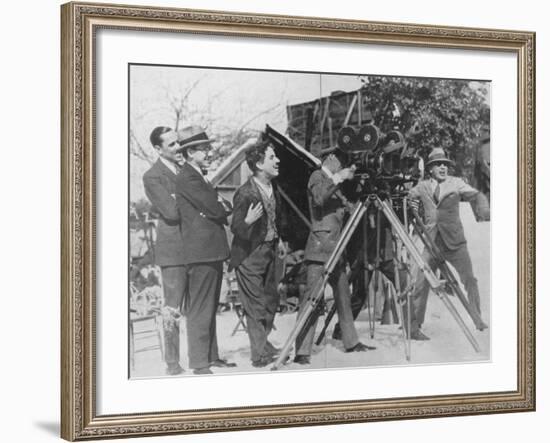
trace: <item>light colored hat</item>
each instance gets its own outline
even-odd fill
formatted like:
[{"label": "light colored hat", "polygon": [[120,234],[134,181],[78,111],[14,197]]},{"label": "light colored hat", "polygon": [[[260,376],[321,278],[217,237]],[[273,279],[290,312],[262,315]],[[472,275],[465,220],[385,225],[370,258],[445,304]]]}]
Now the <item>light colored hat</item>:
[{"label": "light colored hat", "polygon": [[441,162],[446,163],[450,165],[455,165],[454,161],[450,160],[443,149],[439,147],[433,149],[430,153],[426,164],[426,168],[429,168],[432,163]]},{"label": "light colored hat", "polygon": [[206,133],[204,128],[199,126],[194,125],[183,128],[178,131],[178,141],[180,145],[180,149],[185,149],[199,145],[204,144],[208,144],[216,140],[208,137]]}]

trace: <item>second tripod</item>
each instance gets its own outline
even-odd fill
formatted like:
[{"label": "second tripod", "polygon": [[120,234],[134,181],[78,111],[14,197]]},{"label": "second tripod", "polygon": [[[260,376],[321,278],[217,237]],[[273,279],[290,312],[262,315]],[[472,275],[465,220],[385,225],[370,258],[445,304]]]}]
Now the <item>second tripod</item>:
[{"label": "second tripod", "polygon": [[331,275],[341,258],[354,233],[371,205],[375,204],[384,215],[390,224],[394,234],[424,275],[434,293],[441,299],[476,352],[480,350],[478,343],[444,290],[444,281],[440,281],[423,258],[422,255],[397,216],[388,201],[382,199],[376,194],[369,194],[354,210],[343,229],[336,245],[324,267],[323,277],[309,293],[300,310],[296,324],[287,338],[279,356],[273,365],[272,370],[276,370],[286,362],[297,337],[309,323],[309,319],[324,296],[325,288]]}]

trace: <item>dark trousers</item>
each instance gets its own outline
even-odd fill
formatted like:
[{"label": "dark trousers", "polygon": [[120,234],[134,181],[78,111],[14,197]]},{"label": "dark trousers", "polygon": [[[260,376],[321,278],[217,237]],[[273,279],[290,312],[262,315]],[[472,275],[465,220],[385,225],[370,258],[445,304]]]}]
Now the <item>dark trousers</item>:
[{"label": "dark trousers", "polygon": [[220,295],[223,272],[223,261],[205,263],[195,263],[187,265],[187,278],[188,288],[185,308],[187,331],[189,367],[193,369],[208,367],[210,363],[219,359],[216,328],[216,316]]},{"label": "dark trousers", "polygon": [[165,266],[161,267],[163,289],[164,295],[164,306],[169,308],[163,310],[163,324],[165,348],[165,361],[168,367],[173,367],[179,365],[180,355],[180,338],[179,319],[182,308],[182,303],[184,299],[187,285],[187,267],[183,265],[181,266]]},{"label": "dark trousers", "polygon": [[[354,321],[358,316],[364,307],[368,294],[368,287],[365,286],[365,280],[363,270],[363,264],[359,263],[357,268],[353,271],[350,279],[353,283],[353,289],[351,297],[351,307]],[[393,259],[381,262],[379,271],[389,279],[395,285],[395,272]],[[387,298],[382,306],[377,307],[381,315],[388,309],[392,309],[395,307],[385,305],[390,302]],[[401,289],[404,289],[406,285],[406,276],[405,272],[399,272]],[[375,276],[375,272],[368,270],[368,279],[370,284],[371,279]],[[337,323],[334,329],[335,333],[339,335],[341,333],[339,323]]]},{"label": "dark trousers", "polygon": [[[338,265],[330,276],[328,281],[332,288],[337,311],[339,324],[342,332],[342,338],[345,349],[353,348],[358,342],[358,335],[355,328],[353,315],[351,307],[351,297],[348,280],[345,272],[343,266]],[[298,336],[296,342],[296,355],[310,355],[314,337],[317,321],[322,310],[316,308],[311,314],[310,320],[306,323],[306,327]],[[312,291],[318,287],[319,281],[323,279],[324,267],[323,263],[317,262],[307,262],[307,285],[305,293],[300,302],[299,316],[303,314],[304,305]]]},{"label": "dark trousers", "polygon": [[273,328],[274,318],[279,305],[279,296],[276,283],[275,262],[276,255],[274,242],[261,243],[235,270],[236,277],[239,287],[239,296],[244,310],[251,349],[251,360],[256,361],[273,351],[273,346],[268,342],[268,337]]},{"label": "dark trousers", "polygon": [[[459,248],[454,250],[448,249],[438,235],[435,241],[443,256],[456,270],[463,284],[468,295],[469,304],[480,313],[480,299],[477,281],[473,273],[472,264],[466,243],[462,244]],[[424,323],[428,297],[430,286],[423,273],[419,270],[417,276],[415,286],[416,290],[412,297],[411,322],[411,331],[414,332]],[[430,267],[434,270],[435,262],[428,252],[424,250],[423,257]]]}]

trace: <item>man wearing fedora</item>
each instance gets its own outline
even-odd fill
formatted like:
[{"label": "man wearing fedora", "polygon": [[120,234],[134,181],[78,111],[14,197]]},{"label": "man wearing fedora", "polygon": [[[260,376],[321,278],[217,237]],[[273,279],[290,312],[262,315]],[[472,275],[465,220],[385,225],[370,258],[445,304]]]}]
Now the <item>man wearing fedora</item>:
[{"label": "man wearing fedora", "polygon": [[180,230],[180,217],[177,209],[175,196],[176,190],[176,177],[179,171],[183,158],[176,150],[180,147],[176,132],[168,127],[160,126],[153,129],[150,135],[150,142],[159,155],[158,159],[144,175],[143,180],[146,195],[159,215],[155,248],[155,262],[161,269],[164,298],[163,319],[166,371],[167,375],[176,375],[184,372],[179,363],[180,356],[179,352],[180,346],[179,320],[186,284],[186,271],[184,251],[185,247]]},{"label": "man wearing fedora", "polygon": [[[409,197],[418,201],[422,204],[424,212],[424,220],[427,230],[444,257],[457,271],[468,295],[468,299],[471,306],[480,313],[480,298],[477,280],[474,275],[459,212],[459,202],[464,201],[475,202],[476,212],[480,220],[488,220],[490,211],[487,200],[482,193],[465,183],[461,178],[448,175],[448,167],[455,163],[447,157],[443,148],[435,148],[430,152],[426,165],[430,175],[428,179],[420,181],[409,193]],[[430,340],[420,329],[425,317],[428,295],[430,287],[422,272],[419,269],[416,281],[416,290],[412,297],[410,338],[414,340]],[[431,267],[435,266],[434,258],[424,251],[424,259]],[[488,327],[482,321],[476,324],[476,328],[480,331]]]},{"label": "man wearing fedora", "polygon": [[[337,149],[333,151],[325,153],[322,168],[313,172],[310,177],[307,190],[312,226],[305,248],[305,260],[307,268],[307,283],[305,292],[300,302],[301,306],[306,302],[319,281],[323,279],[324,265],[331,255],[339,239],[343,224],[344,214],[347,208],[346,200],[340,190],[341,184],[346,180],[352,179],[354,175],[353,167],[349,168],[343,168],[343,153]],[[329,283],[333,290],[343,344],[346,352],[363,352],[375,348],[364,344],[360,341],[355,327],[351,304],[351,295],[343,258],[342,258],[330,276]],[[296,354],[293,362],[303,365],[310,365],[310,358],[317,320],[320,313],[318,308],[313,311],[306,327],[296,339]]]},{"label": "man wearing fedora", "polygon": [[211,142],[203,128],[196,126],[189,126],[178,132],[180,146],[178,150],[186,160],[176,180],[176,201],[180,219],[181,232],[184,245],[183,261],[187,268],[187,297],[185,305],[188,345],[189,366],[195,374],[212,374],[211,367],[232,367],[236,365],[220,358],[218,352],[216,325],[216,313],[219,301],[223,272],[223,263],[230,255],[224,226],[227,224],[228,209],[214,188],[205,178],[204,174],[209,165],[208,154]]},{"label": "man wearing fedora", "polygon": [[264,367],[273,361],[278,351],[268,339],[273,327],[274,319],[280,302],[275,273],[275,262],[278,248],[283,248],[282,241],[285,235],[281,200],[273,180],[279,175],[279,161],[271,145],[264,141],[259,141],[246,151],[246,162],[253,174],[236,192],[233,202],[234,208],[231,229],[234,234],[231,250],[230,269],[234,269],[239,288],[239,294],[245,315],[251,350],[251,358],[253,367]]}]

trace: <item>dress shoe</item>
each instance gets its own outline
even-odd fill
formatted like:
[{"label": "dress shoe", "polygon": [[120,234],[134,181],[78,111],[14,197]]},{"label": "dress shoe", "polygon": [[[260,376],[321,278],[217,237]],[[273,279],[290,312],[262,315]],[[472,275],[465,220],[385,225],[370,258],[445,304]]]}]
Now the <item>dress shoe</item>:
[{"label": "dress shoe", "polygon": [[169,376],[178,375],[182,373],[185,372],[183,368],[177,363],[176,364],[167,366],[166,371],[166,375],[171,375]]},{"label": "dress shoe", "polygon": [[280,354],[281,350],[279,349],[274,349],[272,350],[266,350],[266,355],[268,355],[272,357],[278,357]]},{"label": "dress shoe", "polygon": [[213,374],[213,372],[208,368],[210,367],[202,367],[204,368],[199,368],[193,369],[193,374],[198,375],[204,375]]},{"label": "dress shoe", "polygon": [[252,366],[257,368],[264,367],[275,361],[274,357],[269,355],[265,355],[256,360],[252,361]]},{"label": "dress shoe", "polygon": [[346,349],[345,351],[346,353],[357,352],[365,352],[369,350],[374,350],[377,348],[375,347],[366,345],[359,341],[356,345],[351,348]]},{"label": "dress shoe", "polygon": [[336,340],[342,340],[342,335],[341,330],[339,327],[335,327],[332,334],[332,338]]},{"label": "dress shoe", "polygon": [[210,363],[210,367],[227,368],[237,367],[237,364],[232,362],[228,362],[227,360],[221,359],[217,359]]},{"label": "dress shoe", "polygon": [[296,355],[293,361],[295,363],[302,365],[308,365],[311,363],[310,358],[310,356],[306,355]]},{"label": "dress shoe", "polygon": [[410,338],[412,340],[421,341],[425,341],[430,340],[430,337],[426,336],[424,333],[419,330],[417,330],[412,332],[411,331]]},{"label": "dress shoe", "polygon": [[275,357],[279,355],[281,351],[281,349],[276,347],[270,342],[268,341],[265,346],[264,349],[265,353],[268,355],[273,356]]}]

